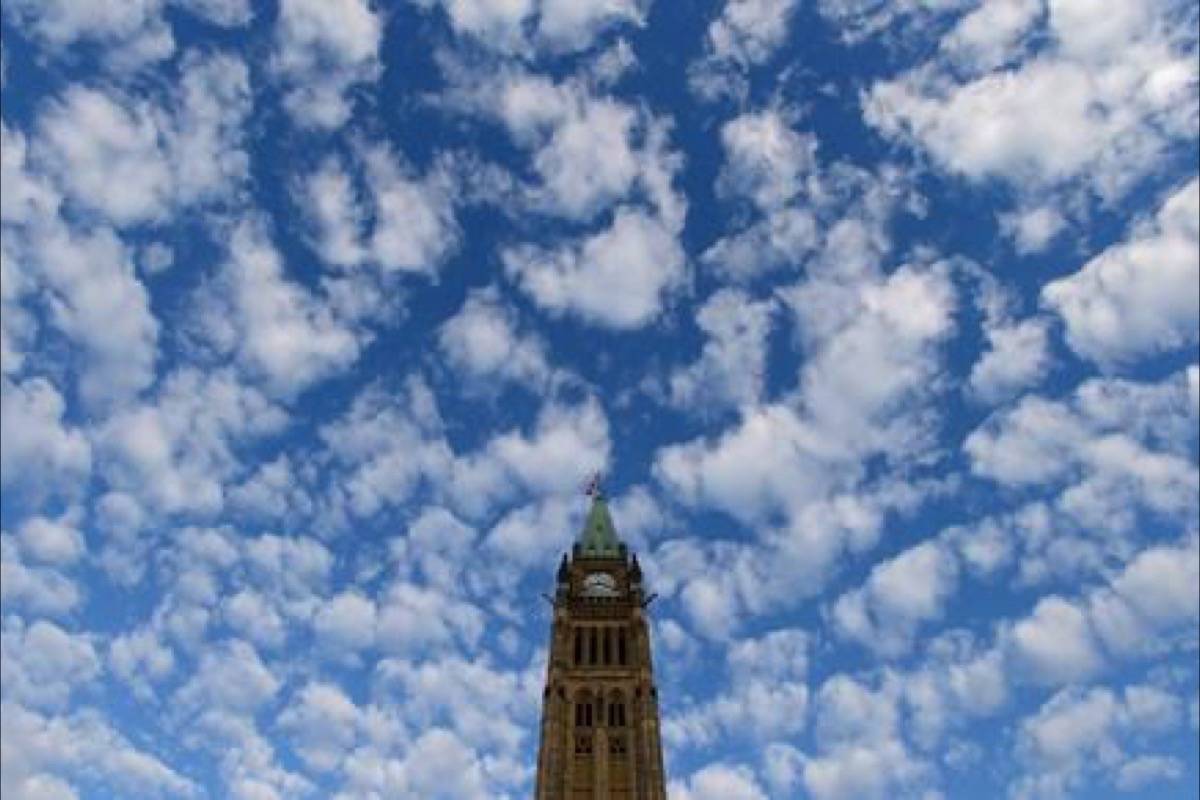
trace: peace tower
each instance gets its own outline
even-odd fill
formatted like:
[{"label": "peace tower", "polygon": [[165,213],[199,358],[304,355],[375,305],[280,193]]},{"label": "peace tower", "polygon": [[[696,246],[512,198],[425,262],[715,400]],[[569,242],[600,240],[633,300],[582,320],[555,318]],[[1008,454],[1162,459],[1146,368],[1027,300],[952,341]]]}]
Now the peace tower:
[{"label": "peace tower", "polygon": [[603,493],[593,484],[591,507],[580,537],[558,568],[546,686],[544,690],[535,800],[666,800],[658,708],[646,607],[653,597],[645,594],[639,562],[618,539]]}]

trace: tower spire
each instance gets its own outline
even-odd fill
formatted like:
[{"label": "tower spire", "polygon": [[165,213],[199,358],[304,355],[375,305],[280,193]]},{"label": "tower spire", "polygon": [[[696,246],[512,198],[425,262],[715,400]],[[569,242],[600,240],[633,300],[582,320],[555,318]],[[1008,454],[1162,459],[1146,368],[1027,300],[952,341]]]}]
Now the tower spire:
[{"label": "tower spire", "polygon": [[584,493],[591,497],[591,506],[577,541],[575,551],[578,556],[586,558],[623,558],[626,551],[624,545],[617,536],[600,481],[600,476],[597,472],[588,485]]}]

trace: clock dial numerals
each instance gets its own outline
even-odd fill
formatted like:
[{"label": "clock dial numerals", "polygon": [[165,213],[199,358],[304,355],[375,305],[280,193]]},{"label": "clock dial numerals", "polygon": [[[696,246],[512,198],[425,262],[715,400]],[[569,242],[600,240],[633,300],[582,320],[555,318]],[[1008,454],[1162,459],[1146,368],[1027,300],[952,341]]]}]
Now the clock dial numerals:
[{"label": "clock dial numerals", "polygon": [[609,573],[591,573],[584,578],[583,585],[583,595],[590,597],[615,597],[619,596],[616,580]]}]

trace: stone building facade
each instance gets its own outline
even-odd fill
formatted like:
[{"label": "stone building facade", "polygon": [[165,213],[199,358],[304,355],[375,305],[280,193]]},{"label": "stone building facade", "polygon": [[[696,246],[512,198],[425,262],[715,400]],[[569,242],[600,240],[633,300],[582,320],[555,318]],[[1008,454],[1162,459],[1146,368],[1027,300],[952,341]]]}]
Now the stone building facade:
[{"label": "stone building facade", "polygon": [[558,570],[546,684],[544,692],[535,795],[536,800],[666,800],[657,690],[654,678],[646,608],[649,602],[637,559],[617,537],[604,496],[595,489],[584,528],[569,557],[564,556]]}]

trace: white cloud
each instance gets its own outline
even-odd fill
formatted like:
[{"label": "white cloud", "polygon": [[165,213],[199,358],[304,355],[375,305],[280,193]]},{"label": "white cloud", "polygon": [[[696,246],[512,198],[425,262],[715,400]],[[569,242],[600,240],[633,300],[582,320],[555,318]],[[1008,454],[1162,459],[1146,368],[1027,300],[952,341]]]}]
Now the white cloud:
[{"label": "white cloud", "polygon": [[0,470],[5,487],[27,487],[36,492],[56,491],[69,496],[74,494],[91,471],[92,451],[88,440],[80,431],[64,422],[66,407],[63,397],[50,382],[42,378],[34,378],[14,384],[5,379],[0,397]]},{"label": "white cloud", "polygon": [[80,516],[79,509],[73,509],[54,520],[40,515],[29,518],[21,525],[18,534],[22,550],[36,561],[57,565],[69,565],[79,560],[86,553],[86,543],[82,533],[79,529]]},{"label": "white cloud", "polygon": [[591,221],[617,204],[607,227],[580,234],[554,244],[522,244],[503,248],[501,255],[507,273],[536,303],[556,315],[569,314],[606,327],[622,329],[643,327],[659,315],[668,298],[686,279],[686,258],[678,240],[687,201],[671,185],[682,163],[678,153],[668,148],[669,120],[652,116],[647,110],[598,96],[579,79],[556,83],[546,78],[512,70],[487,75],[455,63],[449,75],[456,87],[447,98],[450,106],[492,117],[504,124],[516,144],[531,153],[531,170],[540,180],[522,189],[522,203],[539,212],[582,222]]},{"label": "white cloud", "polygon": [[727,659],[731,679],[726,689],[708,701],[667,715],[663,723],[663,739],[670,748],[704,748],[729,737],[738,736],[761,742],[795,735],[806,728],[809,691],[806,681],[810,641],[804,632],[794,629],[781,629],[757,638],[730,642]]},{"label": "white cloud", "polygon": [[[1067,545],[1080,549],[1076,556],[1060,563],[1094,561],[1093,568],[1098,567],[1105,552],[1130,554],[1136,544],[1138,512],[1147,509],[1183,524],[1194,517],[1200,499],[1195,466],[1187,452],[1196,437],[1184,371],[1153,384],[1101,379],[1084,382],[1072,396],[1057,402],[1030,395],[995,416],[967,437],[964,446],[976,474],[1028,492],[1052,493],[1057,542],[1052,543],[1045,531],[1030,539],[1058,549],[1060,556],[1068,556]],[[1064,525],[1078,527],[1078,535],[1064,540]],[[1109,540],[1095,539],[1103,532]]]},{"label": "white cloud", "polygon": [[50,320],[87,355],[78,372],[79,390],[86,401],[99,404],[127,399],[149,385],[154,379],[159,324],[151,311],[148,291],[136,275],[127,249],[111,230],[102,228],[84,232],[58,226],[41,229],[30,243],[29,256],[49,295]]},{"label": "white cloud", "polygon": [[182,61],[182,73],[164,143],[166,157],[173,174],[176,202],[185,205],[213,201],[233,195],[249,171],[249,157],[243,148],[244,127],[253,103],[249,69],[238,57],[220,53],[201,57],[189,52]]},{"label": "white cloud", "polygon": [[798,4],[795,0],[726,0],[719,15],[709,24],[706,34],[705,56],[691,65],[689,76],[692,89],[703,98],[712,99],[722,96],[744,97],[747,92],[746,72],[752,67],[767,62],[787,39],[792,14]]},{"label": "white cloud", "polygon": [[436,436],[441,432],[432,394],[427,385],[417,379],[410,379],[402,392],[384,393],[378,386],[361,391],[345,415],[320,428],[320,437],[343,470],[335,481],[332,491],[350,514],[360,517],[372,516],[389,502],[401,502],[411,494],[424,476],[441,472],[452,455]]},{"label": "white cloud", "polygon": [[323,682],[309,682],[298,692],[277,719],[277,724],[289,737],[295,750],[310,768],[323,772],[333,771],[344,763],[357,739],[359,730],[365,723],[362,713],[337,685]]},{"label": "white cloud", "polygon": [[804,446],[814,438],[808,426],[786,407],[774,405],[761,407],[745,414],[736,429],[727,432],[714,442],[695,441],[662,449],[656,456],[655,473],[676,494],[691,504],[713,504],[749,522],[764,518],[776,511],[813,499],[828,490],[831,478],[822,471],[817,455]]},{"label": "white cloud", "polygon": [[303,189],[306,211],[316,225],[314,237],[318,253],[325,262],[338,267],[350,267],[362,263],[366,256],[366,249],[360,239],[365,213],[361,206],[352,176],[337,158],[330,157],[312,174],[304,180]]},{"label": "white cloud", "polygon": [[366,336],[340,317],[325,299],[287,278],[282,257],[269,238],[261,222],[243,222],[232,231],[228,259],[221,272],[219,280],[204,293],[199,320],[208,338],[223,352],[234,351],[250,373],[263,379],[269,392],[291,396],[318,381],[349,366],[357,359]]},{"label": "white cloud", "polygon": [[816,153],[817,141],[814,135],[797,133],[778,108],[743,114],[724,124],[721,129],[721,139],[726,158],[718,180],[718,190],[724,194],[749,198],[764,211],[780,207],[807,188],[811,175],[817,168]]},{"label": "white cloud", "polygon": [[210,710],[244,713],[252,712],[274,697],[283,683],[260,658],[255,649],[245,641],[234,639],[211,644],[206,648],[192,677],[175,692],[172,702],[179,712],[190,715],[202,714]]},{"label": "white cloud", "polygon": [[150,507],[169,512],[184,510],[214,512],[224,503],[224,484],[239,464],[233,452],[233,444],[281,429],[288,417],[260,393],[240,383],[228,370],[205,373],[190,369],[182,369],[167,375],[154,399],[113,414],[95,433],[96,446],[106,466],[104,478],[110,488],[126,490]]},{"label": "white cloud", "polygon": [[496,756],[517,754],[536,720],[536,709],[544,674],[535,668],[527,674],[494,669],[485,658],[472,662],[456,656],[414,663],[397,659],[384,659],[376,667],[376,676],[389,693],[404,699],[403,712],[405,720],[417,730],[430,730],[443,726],[455,732],[467,746],[493,752]]},{"label": "white cloud", "polygon": [[1075,605],[1057,596],[1041,598],[1034,609],[1032,615],[1018,622],[1012,629],[1013,648],[1024,677],[1036,683],[1059,684],[1085,681],[1099,672],[1105,664],[1105,659],[1086,613]]},{"label": "white cloud", "polygon": [[18,130],[10,129],[6,123],[0,122],[0,174],[7,189],[0,201],[0,219],[5,223],[27,223],[38,219],[54,217],[61,199],[44,176],[31,171],[27,163],[29,157],[27,140]]},{"label": "white cloud", "polygon": [[622,23],[640,27],[643,23],[648,3],[640,0],[541,0],[537,33],[539,38],[549,49],[557,51],[575,51],[587,49],[604,30]]},{"label": "white cloud", "polygon": [[1014,242],[1018,253],[1025,254],[1041,252],[1065,229],[1067,222],[1060,211],[1050,206],[1040,206],[999,215],[1000,226]]},{"label": "white cloud", "polygon": [[882,800],[886,798],[922,796],[921,788],[929,773],[928,765],[913,758],[899,740],[887,740],[873,745],[859,744],[841,747],[827,754],[806,759],[803,769],[803,784],[814,800]]},{"label": "white cloud", "polygon": [[534,202],[564,217],[583,220],[589,219],[627,193],[638,175],[639,163],[630,143],[637,116],[631,107],[606,99],[588,98],[569,112],[558,122],[550,136],[534,155],[533,166],[543,180]]},{"label": "white cloud", "polygon": [[544,345],[536,335],[519,330],[516,310],[503,302],[495,288],[471,291],[457,313],[441,325],[438,335],[439,347],[449,366],[470,382],[483,383],[496,380],[517,382],[535,389],[543,385],[549,379],[551,370],[548,364]]},{"label": "white cloud", "polygon": [[1165,200],[1153,219],[1136,226],[1128,238],[1095,256],[1076,273],[1047,285],[1041,294],[1044,302],[1063,316],[1068,344],[1079,354],[1109,368],[1129,363],[1134,359],[1196,343],[1200,321],[1200,296],[1195,289],[1200,280],[1200,180],[1194,179]]},{"label": "white cloud", "polygon": [[137,748],[118,732],[97,712],[90,710],[77,711],[67,716],[45,716],[5,700],[0,718],[0,789],[5,797],[15,800],[39,800],[77,797],[72,783],[96,787],[98,791],[116,791],[126,795],[156,800],[160,798],[186,798],[202,796],[198,786],[166,765],[153,755]]},{"label": "white cloud", "polygon": [[72,202],[118,226],[164,222],[174,208],[230,196],[247,172],[248,158],[242,147],[242,128],[251,108],[248,68],[239,58],[222,54],[202,57],[190,52],[183,60],[181,79],[169,106],[79,85],[69,86],[60,98],[50,103],[38,117],[35,162],[56,179]]},{"label": "white cloud", "polygon": [[[547,561],[568,549],[577,532],[580,522],[581,509],[560,495],[520,506],[504,514],[487,534],[485,541],[488,550],[510,562],[525,566]],[[516,576],[510,575],[505,577],[510,584]]]},{"label": "white cloud", "polygon": [[731,644],[727,656],[730,667],[735,676],[765,677],[777,680],[803,678],[808,670],[809,652],[812,645],[811,636],[803,630],[792,628],[775,630],[757,638],[742,640]]},{"label": "white cloud", "polygon": [[181,6],[211,22],[224,27],[237,27],[247,24],[253,19],[254,13],[250,0],[171,0],[177,5]]},{"label": "white cloud", "polygon": [[1179,759],[1168,756],[1144,756],[1134,757],[1121,766],[1114,783],[1116,787],[1122,791],[1136,791],[1153,784],[1161,782],[1172,783],[1179,781],[1183,777],[1185,768]]},{"label": "white cloud", "polygon": [[596,400],[590,398],[585,402],[570,406],[551,403],[545,405],[539,413],[534,430],[527,436],[514,431],[499,436],[488,442],[487,450],[516,475],[533,492],[567,492],[578,487],[579,477],[588,475],[604,466],[610,449],[608,421],[601,406]]},{"label": "white cloud", "polygon": [[34,614],[55,617],[64,616],[78,607],[82,599],[81,590],[75,582],[52,568],[27,565],[21,559],[19,549],[13,537],[3,532],[0,536],[0,597],[6,610],[26,609]]},{"label": "white cloud", "polygon": [[1033,318],[1014,322],[1001,322],[984,325],[988,348],[972,367],[968,382],[971,393],[985,402],[996,402],[1012,396],[1022,389],[1038,384],[1050,368],[1047,328],[1044,320]]},{"label": "white cloud", "polygon": [[821,232],[818,220],[808,208],[789,207],[770,214],[742,231],[723,237],[702,253],[701,260],[704,265],[722,275],[738,281],[746,281],[787,264],[799,261],[817,249],[821,240]]},{"label": "white cloud", "polygon": [[971,5],[963,0],[898,0],[885,4],[878,3],[873,0],[817,0],[817,10],[835,29],[835,34],[843,43],[855,45],[886,31],[888,36],[882,38],[884,44],[901,45],[909,44],[915,30],[919,33],[925,33],[929,24],[941,15]]},{"label": "white cloud", "polygon": [[286,85],[284,106],[297,122],[306,127],[332,129],[344,123],[353,111],[347,95],[356,85],[373,81],[381,70],[378,53],[384,22],[365,0],[284,0],[281,6],[275,33],[276,45],[271,65]]},{"label": "white cloud", "polygon": [[286,623],[273,606],[260,593],[250,589],[243,589],[223,600],[222,611],[225,622],[236,632],[263,649],[278,649],[283,645],[287,635]]},{"label": "white cloud", "polygon": [[[1072,396],[1058,402],[1031,395],[1023,398],[1014,407],[993,417],[968,437],[964,449],[972,456],[974,471],[1003,483],[1017,485],[1060,479],[1083,467],[1095,473],[1122,475],[1147,483],[1147,488],[1159,485],[1160,491],[1149,493],[1148,499],[1168,503],[1172,485],[1186,483],[1184,476],[1191,470],[1183,460],[1187,444],[1193,437],[1185,372],[1180,372],[1156,384],[1095,378],[1080,385]],[[1135,460],[1119,464],[1109,460],[1110,448],[1122,449]],[[1138,461],[1153,461],[1156,456],[1165,459],[1155,469]]]},{"label": "white cloud", "polygon": [[587,238],[583,242],[549,250],[528,246],[506,249],[502,255],[507,274],[542,307],[556,314],[570,313],[586,321],[610,328],[625,329],[644,327],[660,315],[670,295],[683,284],[686,274],[685,256],[674,233],[653,216],[628,207],[617,209],[611,227]]},{"label": "white cloud", "polygon": [[[764,216],[742,230],[728,235],[709,247],[700,258],[706,266],[735,280],[747,280],[785,264],[800,262],[819,248],[823,237],[822,227],[834,228],[834,222],[818,219],[828,211],[833,195],[824,181],[832,177],[835,182],[851,176],[821,175],[818,171],[816,137],[792,129],[790,115],[783,109],[772,108],[743,114],[722,125],[721,138],[725,158],[716,185],[718,195],[725,199],[750,201]],[[830,241],[838,235],[831,232]]]},{"label": "white cloud", "polygon": [[682,225],[686,201],[671,185],[682,163],[679,153],[668,148],[671,120],[653,115],[645,108],[603,96],[577,78],[556,83],[546,77],[513,70],[484,74],[460,67],[449,76],[457,86],[450,96],[451,105],[496,119],[505,126],[516,145],[531,152],[530,168],[540,181],[523,189],[522,200],[539,213],[588,222],[639,187],[665,227],[677,232]]},{"label": "white cloud", "polygon": [[431,507],[426,509],[412,522],[405,535],[392,540],[392,553],[400,569],[419,573],[427,583],[447,591],[452,591],[460,587],[464,570],[472,564],[471,556],[478,540],[477,531],[444,508]]},{"label": "white cloud", "polygon": [[858,460],[872,454],[918,453],[929,422],[922,419],[918,401],[932,390],[939,362],[937,346],[951,332],[954,291],[944,270],[904,267],[885,279],[836,289],[845,312],[833,320],[821,315],[829,299],[819,284],[803,284],[787,298],[812,345],[801,372],[799,390],[789,401],[745,411],[739,423],[714,441],[699,440],[662,448],[656,456],[655,474],[689,504],[710,503],[748,522],[760,523],[775,514],[797,515],[808,503],[831,496],[836,489],[856,480]]},{"label": "white cloud", "polygon": [[472,36],[488,46],[502,51],[518,49],[527,45],[524,30],[525,24],[534,10],[534,0],[439,0],[418,0],[417,4],[425,7],[442,6],[452,28],[458,33]]},{"label": "white cloud", "polygon": [[985,0],[977,8],[960,18],[953,28],[941,41],[941,49],[957,62],[978,68],[994,68],[1004,64],[1020,53],[1019,45],[1043,13],[1042,0]]},{"label": "white cloud", "polygon": [[153,699],[156,695],[155,687],[163,682],[174,672],[177,665],[174,651],[160,640],[157,634],[149,628],[143,628],[115,637],[109,645],[107,662],[110,669],[133,688],[135,695],[144,700]]},{"label": "white cloud", "polygon": [[752,771],[744,767],[718,763],[707,765],[691,775],[686,782],[672,781],[669,790],[670,796],[676,800],[766,800],[767,796],[761,788]]},{"label": "white cloud", "polygon": [[709,46],[715,59],[732,60],[744,64],[758,64],[766,61],[783,42],[787,36],[790,17],[796,5],[795,0],[727,0],[719,17],[710,24],[707,34]]},{"label": "white cloud", "polygon": [[[919,144],[942,166],[976,181],[998,176],[1026,193],[1076,185],[1111,201],[1124,195],[1139,179],[1153,172],[1170,146],[1196,136],[1195,62],[1190,37],[1180,29],[1184,15],[1173,16],[1169,4],[1122,7],[1118,13],[1100,15],[1090,2],[1050,2],[1044,26],[1035,33],[1029,24],[1038,12],[1031,4],[992,3],[964,20],[942,43],[952,52],[946,63],[935,60],[893,80],[877,82],[864,99],[866,120],[887,135]],[[1045,49],[1013,68],[1002,63],[1021,37],[1039,34],[1049,38]]]},{"label": "white cloud", "polygon": [[900,269],[878,283],[864,282],[849,299],[845,313],[855,315],[836,322],[834,329],[826,331],[818,314],[808,315],[822,299],[820,292],[808,293],[804,284],[789,299],[806,336],[824,338],[824,346],[805,364],[801,385],[801,400],[819,428],[844,440],[838,445],[832,435],[826,444],[853,452],[889,451],[904,446],[915,447],[923,434],[922,427],[912,416],[894,413],[897,406],[935,388],[940,361],[938,347],[954,329],[955,290],[946,272],[938,267],[923,269],[909,266]]},{"label": "white cloud", "polygon": [[767,354],[767,338],[771,330],[775,305],[771,300],[756,301],[743,292],[733,289],[722,289],[713,294],[700,308],[696,316],[697,324],[707,337],[699,358],[689,366],[673,371],[668,382],[670,403],[684,409],[694,409],[702,416],[724,408],[736,408],[757,404],[765,382]]},{"label": "white cloud", "polygon": [[863,586],[842,595],[831,607],[831,619],[840,634],[886,656],[902,655],[910,649],[918,626],[925,622],[937,620],[944,614],[947,601],[958,585],[958,563],[952,553],[933,542],[924,542],[874,567]]},{"label": "white cloud", "polygon": [[[1158,756],[1130,756],[1123,751],[1130,737],[1151,732],[1167,732],[1179,726],[1178,700],[1152,687],[1129,686],[1122,697],[1106,687],[1064,689],[1047,701],[1038,711],[1021,722],[1016,748],[1017,758],[1027,766],[1027,772],[1010,786],[1010,795],[1018,800],[1055,799],[1077,794],[1096,775],[1124,790],[1131,790],[1159,780],[1176,780],[1182,775],[1180,766],[1175,759]],[[1148,703],[1155,709],[1147,716]]]},{"label": "white cloud", "polygon": [[129,3],[110,3],[103,0],[17,0],[5,9],[19,25],[30,33],[44,48],[63,56],[81,42],[103,46],[105,59],[111,67],[123,71],[167,58],[175,51],[175,44],[171,31],[162,17],[162,3],[158,0]]},{"label": "white cloud", "polygon": [[195,750],[207,750],[215,757],[226,792],[234,800],[280,800],[284,798],[310,796],[315,788],[312,782],[302,775],[288,770],[277,763],[273,745],[259,733],[253,718],[223,709],[211,709],[202,712],[187,728],[183,738],[184,745]]},{"label": "white cloud", "polygon": [[815,800],[880,800],[884,798],[920,796],[930,777],[930,766],[911,755],[898,735],[900,719],[895,682],[887,682],[875,691],[840,673],[827,680],[817,694],[815,735],[821,754],[803,758],[802,783]]},{"label": "white cloud", "polygon": [[49,53],[67,60],[83,47],[96,46],[106,67],[122,73],[129,72],[172,57],[176,50],[173,33],[164,15],[168,3],[188,11],[212,23],[225,27],[236,27],[248,23],[253,15],[249,0],[139,0],[135,2],[111,3],[104,0],[17,0],[5,7],[11,19]]},{"label": "white cloud", "polygon": [[1181,547],[1164,546],[1147,548],[1132,559],[1112,581],[1109,588],[1092,593],[1088,601],[1088,610],[1097,633],[1110,651],[1119,655],[1154,654],[1170,646],[1172,634],[1200,617],[1200,602],[1197,590],[1200,585],[1200,567],[1196,562],[1196,545],[1192,543]]},{"label": "white cloud", "polygon": [[479,759],[454,733],[443,729],[433,729],[425,732],[414,742],[404,761],[398,781],[397,793],[439,800],[484,800],[489,797]]},{"label": "white cloud", "polygon": [[5,699],[39,708],[60,709],[67,707],[72,695],[95,680],[101,673],[101,664],[89,635],[71,633],[50,622],[39,620],[26,627],[17,618],[7,617],[0,640],[4,655],[0,668],[3,678]]},{"label": "white cloud", "polygon": [[460,643],[469,650],[476,645],[484,629],[484,616],[481,610],[472,604],[458,600],[437,590],[424,588],[412,583],[397,581],[390,586],[378,607],[377,626],[377,640],[380,648],[390,653],[413,655],[423,654]]},{"label": "white cloud", "polygon": [[452,28],[459,34],[466,34],[487,47],[505,53],[526,53],[539,50],[549,54],[578,52],[590,49],[607,30],[623,24],[641,26],[644,22],[647,3],[642,0],[417,0],[418,5],[427,7],[438,5],[443,7]]},{"label": "white cloud", "polygon": [[260,464],[250,477],[229,491],[229,502],[233,508],[261,519],[268,520],[283,524],[296,519],[308,519],[314,510],[314,501],[305,484],[309,474],[309,465],[296,462],[285,454],[272,461]]},{"label": "white cloud", "polygon": [[444,164],[435,165],[423,179],[417,177],[385,149],[372,149],[365,156],[367,178],[374,207],[374,226],[369,239],[370,253],[384,270],[433,273],[458,245],[460,235],[453,213],[455,190]]},{"label": "white cloud", "polygon": [[346,590],[331,598],[320,606],[313,617],[313,629],[318,641],[329,653],[337,655],[353,654],[373,645],[375,641],[377,612],[374,601],[355,590]]}]

